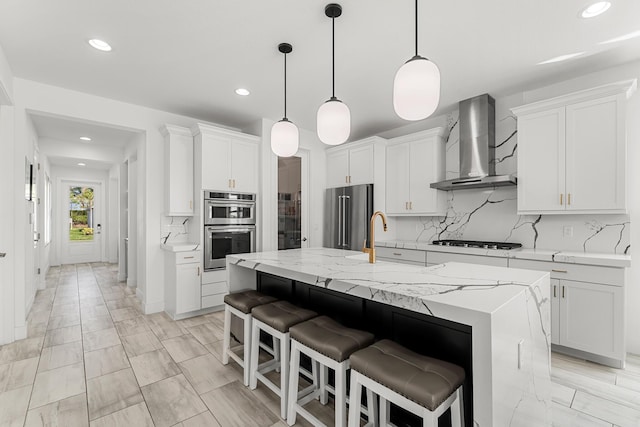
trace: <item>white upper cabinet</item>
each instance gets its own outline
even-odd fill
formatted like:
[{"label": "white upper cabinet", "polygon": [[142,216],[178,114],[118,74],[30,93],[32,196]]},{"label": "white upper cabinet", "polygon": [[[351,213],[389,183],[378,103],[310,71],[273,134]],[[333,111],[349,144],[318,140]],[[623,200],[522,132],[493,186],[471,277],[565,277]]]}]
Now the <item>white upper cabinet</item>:
[{"label": "white upper cabinet", "polygon": [[364,140],[333,148],[327,149],[326,153],[327,165],[327,187],[331,188],[354,185],[374,183],[374,157],[375,143],[380,139],[376,137],[372,137]]},{"label": "white upper cabinet", "polygon": [[194,190],[193,188],[194,176],[193,138],[189,129],[171,125],[165,125],[160,130],[164,137],[165,141],[164,145],[165,179],[165,215],[170,216],[192,216],[194,207]]},{"label": "white upper cabinet", "polygon": [[254,136],[201,124],[191,129],[195,140],[195,156],[197,175],[201,177],[201,190],[233,191],[251,193],[258,193],[258,172],[259,138]]},{"label": "white upper cabinet", "polygon": [[386,153],[386,214],[393,215],[413,216],[418,215],[431,215],[435,216],[444,215],[446,208],[446,193],[429,187],[431,183],[443,180],[445,175],[445,152],[443,134],[443,128],[437,128],[389,140]]},{"label": "white upper cabinet", "polygon": [[512,109],[518,118],[518,212],[522,214],[541,213],[626,213],[626,100],[636,89],[636,80],[608,85]]}]

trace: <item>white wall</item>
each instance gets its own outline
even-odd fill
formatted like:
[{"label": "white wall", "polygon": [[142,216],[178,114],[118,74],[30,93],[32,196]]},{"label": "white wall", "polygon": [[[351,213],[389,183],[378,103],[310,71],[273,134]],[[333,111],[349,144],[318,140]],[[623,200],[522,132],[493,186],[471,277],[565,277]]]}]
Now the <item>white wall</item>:
[{"label": "white wall", "polygon": [[2,47],[0,44],[0,104],[11,105],[13,104],[13,74],[5,55]]},{"label": "white wall", "polygon": [[113,165],[108,174],[109,178],[108,185],[107,210],[106,225],[106,232],[103,230],[103,235],[107,238],[106,251],[106,261],[110,263],[117,263],[118,261],[120,225],[119,227],[119,212],[120,208],[119,201],[120,185],[119,181],[120,169],[120,162]]}]

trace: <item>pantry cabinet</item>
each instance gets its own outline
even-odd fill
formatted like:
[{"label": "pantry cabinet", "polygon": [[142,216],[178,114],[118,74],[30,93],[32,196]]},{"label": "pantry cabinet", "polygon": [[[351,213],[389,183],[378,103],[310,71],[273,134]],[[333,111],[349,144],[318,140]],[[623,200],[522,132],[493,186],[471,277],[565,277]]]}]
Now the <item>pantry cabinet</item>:
[{"label": "pantry cabinet", "polygon": [[372,137],[364,140],[350,143],[343,146],[335,147],[326,150],[327,188],[333,188],[354,185],[374,183],[374,154],[376,144],[383,140],[377,137]]},{"label": "pantry cabinet", "polygon": [[171,125],[164,125],[160,130],[164,137],[164,153],[165,171],[164,175],[165,183],[165,215],[170,216],[192,216],[194,207],[193,170],[193,164],[194,160],[193,151],[193,140],[190,129]]},{"label": "pantry cabinet", "polygon": [[196,168],[196,176],[200,176],[201,190],[233,191],[237,192],[258,193],[258,180],[259,138],[254,136],[198,123],[192,130],[195,143],[195,160],[198,164]]},{"label": "pantry cabinet", "polygon": [[431,215],[444,215],[446,208],[446,193],[430,188],[430,184],[444,179],[445,153],[443,134],[443,127],[392,139],[389,141],[386,152],[386,215],[404,216]]},{"label": "pantry cabinet", "polygon": [[525,214],[626,213],[626,101],[636,89],[636,80],[604,86],[522,106],[511,110],[518,116],[518,213]]}]

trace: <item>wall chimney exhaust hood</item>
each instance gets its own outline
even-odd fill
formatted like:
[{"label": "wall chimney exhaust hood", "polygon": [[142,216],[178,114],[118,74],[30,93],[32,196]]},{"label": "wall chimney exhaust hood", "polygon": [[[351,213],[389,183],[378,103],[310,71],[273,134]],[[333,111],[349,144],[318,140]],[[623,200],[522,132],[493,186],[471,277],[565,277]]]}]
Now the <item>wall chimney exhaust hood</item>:
[{"label": "wall chimney exhaust hood", "polygon": [[453,179],[430,184],[431,188],[445,191],[449,190],[479,188],[507,186],[517,185],[517,179],[515,174],[507,175],[495,175],[495,101],[489,94],[484,94],[459,102],[459,111],[460,139],[459,144],[460,178]]}]

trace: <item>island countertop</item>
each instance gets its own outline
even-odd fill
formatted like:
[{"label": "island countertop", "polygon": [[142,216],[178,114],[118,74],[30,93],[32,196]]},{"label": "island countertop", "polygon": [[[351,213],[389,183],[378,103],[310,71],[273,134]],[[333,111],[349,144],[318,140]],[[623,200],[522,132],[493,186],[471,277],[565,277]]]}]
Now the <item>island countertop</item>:
[{"label": "island countertop", "polygon": [[[551,426],[550,341],[550,274],[545,272],[459,263],[448,263],[427,267],[379,261],[374,264],[368,263],[368,255],[359,252],[322,248],[311,248],[280,251],[227,255],[227,277],[230,292],[256,287],[258,273],[265,273],[341,293],[461,324],[471,326],[471,342],[473,390],[473,426]],[[415,339],[428,339],[418,335]]]},{"label": "island countertop", "polygon": [[492,313],[527,289],[533,289],[547,273],[536,271],[457,263],[449,263],[428,267],[424,267],[381,261],[370,265],[367,254],[346,250],[323,248],[302,249],[233,255],[227,257],[229,263],[264,272],[287,277],[299,281],[364,297],[395,305],[394,300],[406,309],[407,303],[417,307],[419,311],[438,316],[433,310],[442,304],[483,313]]}]

